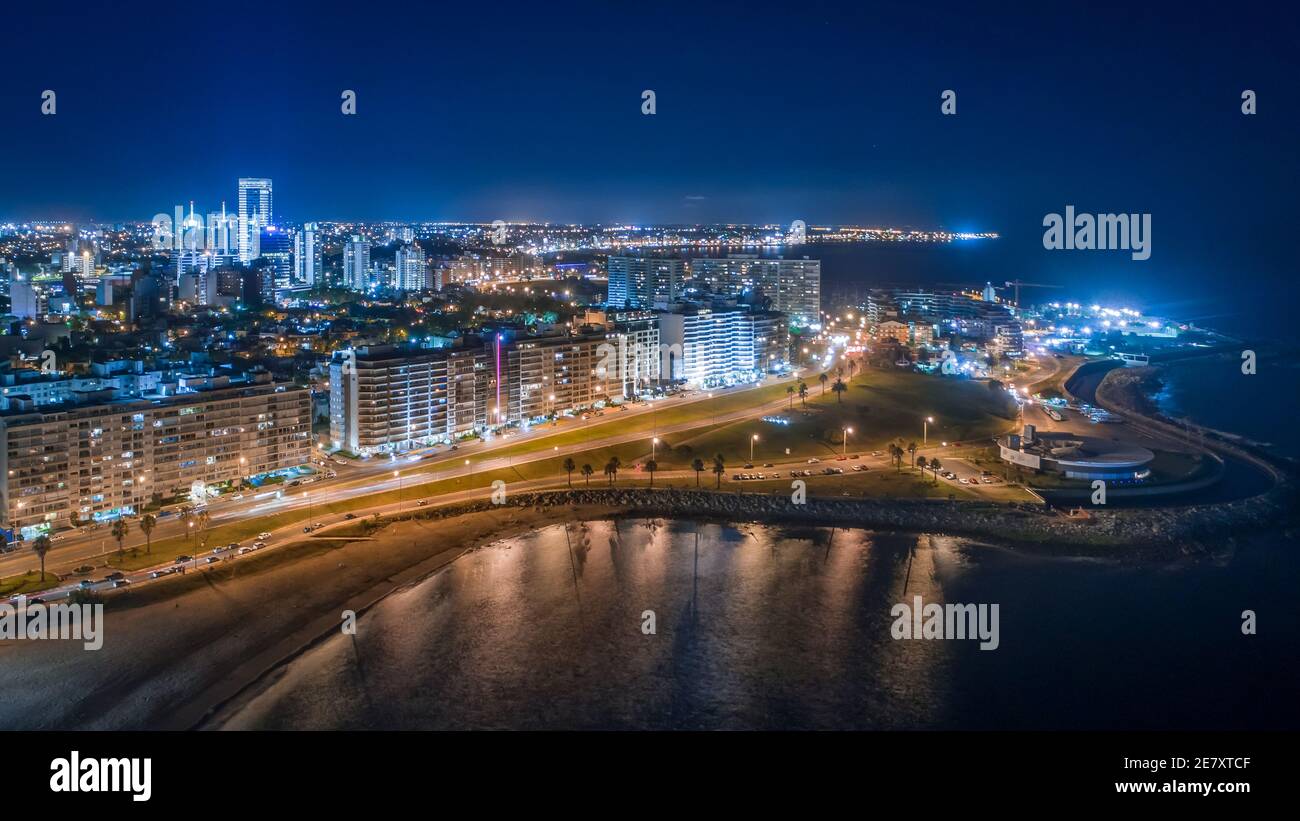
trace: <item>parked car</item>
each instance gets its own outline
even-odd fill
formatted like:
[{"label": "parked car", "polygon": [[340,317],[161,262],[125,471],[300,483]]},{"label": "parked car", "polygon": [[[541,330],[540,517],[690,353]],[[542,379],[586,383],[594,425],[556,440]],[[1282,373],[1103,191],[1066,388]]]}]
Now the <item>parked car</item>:
[{"label": "parked car", "polygon": [[213,555],[215,556],[209,556],[204,563],[208,564],[212,564],[221,561],[221,557]]},{"label": "parked car", "polygon": [[807,464],[816,464],[820,463],[820,459],[815,457],[807,459]]},{"label": "parked car", "polygon": [[855,464],[852,469],[856,472],[866,471],[866,467],[861,464]]},{"label": "parked car", "polygon": [[115,581],[120,580],[124,578],[124,573],[118,571],[109,574],[105,577],[104,581]]},{"label": "parked car", "polygon": [[78,589],[85,590],[93,588],[96,583],[94,580],[86,579],[82,579],[78,585]]},{"label": "parked car", "polygon": [[269,532],[261,532],[258,536],[259,539],[264,540],[269,539],[273,535]]},{"label": "parked car", "polygon": [[194,557],[187,555],[182,555],[175,558],[174,564],[178,565],[186,563],[192,561]]},{"label": "parked car", "polygon": [[252,546],[245,546],[238,549],[238,555],[244,555],[255,550],[256,548]]},{"label": "parked car", "polygon": [[348,513],[343,517],[347,520],[351,520],[356,518],[356,515],[353,513]]},{"label": "parked car", "polygon": [[426,499],[421,499],[416,502],[417,506],[424,506],[428,504],[428,500]]},{"label": "parked car", "polygon": [[115,589],[125,587],[131,584],[131,580],[124,578],[118,579],[113,582],[112,587]]},{"label": "parked car", "polygon": [[252,547],[253,550],[259,550],[265,548],[267,545],[267,543],[263,541],[257,541]]}]

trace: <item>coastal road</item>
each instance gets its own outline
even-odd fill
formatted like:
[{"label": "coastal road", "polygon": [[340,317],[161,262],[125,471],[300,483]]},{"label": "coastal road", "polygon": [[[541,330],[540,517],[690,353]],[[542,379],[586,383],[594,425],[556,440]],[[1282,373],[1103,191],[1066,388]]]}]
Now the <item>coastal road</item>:
[{"label": "coastal road", "polygon": [[[658,400],[644,408],[625,411],[607,411],[605,417],[554,428],[538,427],[528,433],[460,447],[452,457],[446,448],[434,452],[445,456],[446,468],[392,475],[393,471],[410,470],[425,460],[410,461],[412,453],[393,459],[377,458],[361,462],[358,470],[342,472],[334,480],[322,480],[291,488],[284,486],[215,499],[206,506],[212,526],[255,517],[297,511],[310,519],[313,507],[371,493],[400,489],[417,499],[420,486],[449,479],[468,478],[476,474],[579,453],[591,449],[638,443],[649,453],[650,439],[712,425],[739,421],[780,410],[788,403],[788,397],[646,431],[605,433],[636,417],[655,413],[667,406],[679,407],[753,389],[746,387],[700,392],[682,399]],[[47,570],[64,573],[78,565],[105,560],[118,547],[106,524],[92,530],[68,531],[58,535],[47,557]],[[16,575],[39,565],[29,545],[23,545],[0,558],[0,576]],[[183,535],[189,527],[173,514],[160,517],[151,542]],[[545,448],[546,438],[574,432],[578,423],[593,434],[588,440]],[[539,447],[525,454],[493,455],[495,451],[515,446],[524,440]],[[146,542],[135,521],[123,547],[143,547]],[[763,382],[764,386],[794,380],[797,376]]]}]

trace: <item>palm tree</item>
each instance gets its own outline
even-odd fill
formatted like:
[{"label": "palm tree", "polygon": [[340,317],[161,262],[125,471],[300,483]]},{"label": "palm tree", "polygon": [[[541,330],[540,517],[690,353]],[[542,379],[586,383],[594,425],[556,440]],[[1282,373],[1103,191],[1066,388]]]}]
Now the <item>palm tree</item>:
[{"label": "palm tree", "polygon": [[619,467],[615,462],[615,458],[611,458],[604,467],[604,473],[609,479],[609,485],[612,487],[616,478]]},{"label": "palm tree", "polygon": [[926,469],[927,463],[926,457],[921,456],[916,459],[916,467],[919,468],[923,476]]},{"label": "palm tree", "polygon": [[720,489],[720,482],[725,470],[724,460],[722,454],[716,454],[713,461],[712,471],[715,475],[717,480],[716,489]]},{"label": "palm tree", "polygon": [[120,556],[123,552],[123,545],[124,539],[129,531],[129,526],[125,519],[119,517],[114,523],[111,529],[111,533],[118,543],[118,552]]},{"label": "palm tree", "polygon": [[590,476],[594,474],[594,468],[589,463],[585,463],[581,466],[580,471],[586,481],[587,486],[589,486]]},{"label": "palm tree", "polygon": [[702,459],[697,458],[692,461],[692,469],[697,473],[697,489],[700,485],[700,477],[702,472],[705,468],[705,465]]},{"label": "palm tree", "polygon": [[792,409],[793,403],[793,399],[796,392],[795,386],[791,385],[787,387],[786,392],[789,398],[789,408]]},{"label": "palm tree", "polygon": [[567,475],[567,483],[570,490],[572,486],[571,481],[571,474],[576,469],[576,465],[573,459],[569,457],[566,457],[562,466]]},{"label": "palm tree", "polygon": [[210,522],[210,513],[205,509],[199,512],[197,516],[197,524],[200,534],[201,546],[206,549],[208,534],[208,530]]},{"label": "palm tree", "polygon": [[847,386],[841,379],[837,378],[832,387],[832,391],[836,394],[838,403],[842,403],[842,394],[847,390]]},{"label": "palm tree", "polygon": [[189,524],[192,520],[194,515],[192,506],[188,505],[184,505],[180,508],[178,517],[180,522],[184,527],[184,531],[187,541],[190,537],[190,533],[192,529]]},{"label": "palm tree", "polygon": [[806,409],[806,398],[808,394],[808,389],[807,384],[801,381],[798,387],[798,394],[801,400],[801,405]]},{"label": "palm tree", "polygon": [[915,467],[916,461],[915,455],[918,448],[917,444],[914,441],[908,443],[907,449],[908,453],[912,456],[912,462]]},{"label": "palm tree", "polygon": [[145,514],[141,519],[139,526],[146,537],[146,543],[147,547],[146,552],[148,555],[151,551],[151,534],[156,525],[156,517],[152,514]]},{"label": "palm tree", "polygon": [[854,360],[850,359],[848,362],[849,375],[851,381],[857,368],[857,364]]},{"label": "palm tree", "polygon": [[942,466],[939,459],[937,457],[930,459],[930,467],[934,475],[936,485],[938,478],[938,472]]},{"label": "palm tree", "polygon": [[823,397],[826,389],[826,384],[829,378],[827,374],[824,372],[820,374],[818,378],[821,383],[822,390]]},{"label": "palm tree", "polygon": [[649,472],[650,478],[649,488],[653,488],[654,473],[659,468],[657,461],[652,459],[645,462],[645,469]]},{"label": "palm tree", "polygon": [[41,572],[41,581],[44,582],[45,578],[45,561],[46,555],[51,546],[51,539],[46,535],[42,534],[35,539],[32,545],[32,549],[37,555],[40,562]]}]

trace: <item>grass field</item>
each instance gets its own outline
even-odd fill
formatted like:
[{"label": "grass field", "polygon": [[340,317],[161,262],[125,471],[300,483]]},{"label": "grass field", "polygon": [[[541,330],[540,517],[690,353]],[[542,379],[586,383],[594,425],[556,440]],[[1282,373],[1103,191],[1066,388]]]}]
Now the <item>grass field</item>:
[{"label": "grass field", "polygon": [[0,580],[0,597],[8,597],[20,594],[28,594],[37,592],[57,586],[61,582],[60,577],[47,571],[43,583],[39,570],[20,575],[7,577]]},{"label": "grass field", "polygon": [[891,442],[922,442],[923,420],[928,415],[936,420],[929,427],[930,441],[976,440],[991,437],[1012,428],[1016,418],[1016,408],[1005,392],[989,389],[986,384],[911,373],[870,370],[850,381],[841,399],[811,386],[806,409],[796,400],[794,410],[783,414],[793,422],[783,426],[754,420],[734,423],[685,440],[695,452],[720,453],[739,464],[749,460],[749,436],[758,435],[753,458],[759,462],[784,457],[822,457],[843,452],[843,428],[852,428],[848,444],[848,452],[882,450]]}]

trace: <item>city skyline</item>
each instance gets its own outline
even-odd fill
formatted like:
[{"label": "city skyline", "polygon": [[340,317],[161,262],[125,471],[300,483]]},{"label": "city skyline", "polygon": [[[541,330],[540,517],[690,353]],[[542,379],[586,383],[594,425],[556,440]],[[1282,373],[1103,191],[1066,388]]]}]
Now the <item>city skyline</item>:
[{"label": "city skyline", "polygon": [[[359,731],[615,731],[845,731],[892,793],[992,797],[1000,808],[1135,792],[1268,794],[1300,721],[1295,579],[1300,576],[1300,428],[1289,424],[1300,344],[1293,207],[1300,175],[1300,13],[1251,0],[1214,11],[1138,4],[800,3],[353,4],[146,5],[132,0],[110,7],[23,6],[8,12],[0,103],[0,730],[29,732],[12,781],[17,804],[66,809],[65,800],[190,801],[214,760],[207,731],[233,731],[234,763],[288,762],[281,793],[306,808],[355,782],[408,796],[437,782],[393,762],[352,766]],[[547,782],[569,784],[588,758],[568,756]],[[312,782],[342,766],[341,789]]]}]

